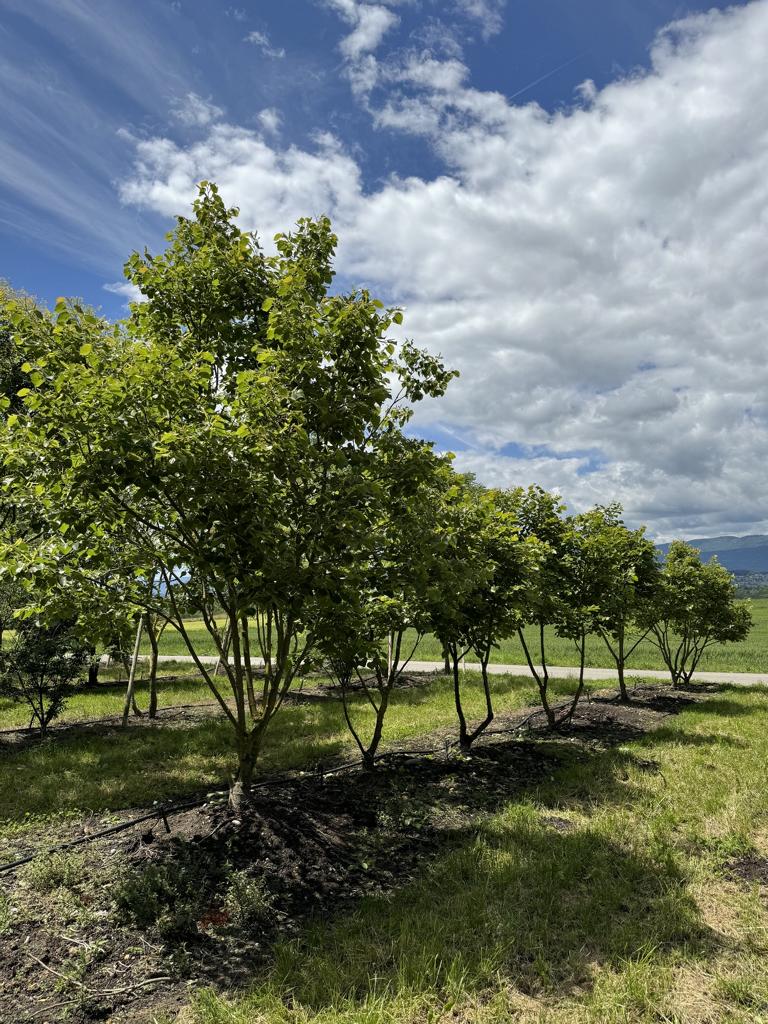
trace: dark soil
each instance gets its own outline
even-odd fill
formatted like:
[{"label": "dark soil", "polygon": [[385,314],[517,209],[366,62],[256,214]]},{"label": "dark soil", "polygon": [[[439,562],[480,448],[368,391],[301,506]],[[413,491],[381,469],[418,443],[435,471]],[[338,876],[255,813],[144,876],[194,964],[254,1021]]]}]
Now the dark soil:
[{"label": "dark soil", "polygon": [[755,882],[768,887],[768,859],[755,853],[750,853],[730,861],[726,866],[727,873],[738,880],[751,884]]},{"label": "dark soil", "polygon": [[[190,989],[201,984],[227,988],[246,983],[268,959],[274,939],[295,934],[315,915],[331,916],[351,907],[363,896],[391,891],[414,876],[427,859],[466,839],[481,819],[553,773],[564,757],[590,756],[590,751],[634,739],[692,701],[690,695],[640,690],[629,707],[598,697],[581,705],[569,729],[555,734],[543,732],[541,716],[526,711],[497,717],[492,730],[467,757],[447,749],[456,732],[445,730],[411,742],[411,749],[391,750],[374,773],[351,770],[284,775],[254,790],[249,815],[234,819],[218,793],[201,806],[168,816],[170,833],[159,819],[88,846],[82,876],[67,886],[39,896],[22,871],[15,887],[12,875],[0,875],[0,885],[20,912],[0,940],[0,1021],[71,1021],[143,1022],[162,1012],[172,1013],[188,1001]],[[255,905],[244,907],[227,899],[234,876],[262,888]],[[567,819],[551,816],[544,822],[558,831],[571,827]],[[528,733],[518,731],[526,719]]]}]

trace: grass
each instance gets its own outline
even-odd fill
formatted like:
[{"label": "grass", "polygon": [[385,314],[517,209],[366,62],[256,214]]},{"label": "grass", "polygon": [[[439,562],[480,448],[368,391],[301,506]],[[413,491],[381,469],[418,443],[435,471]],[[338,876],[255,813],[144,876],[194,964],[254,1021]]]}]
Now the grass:
[{"label": "grass", "polygon": [[[225,784],[235,765],[231,727],[219,717],[184,725],[164,724],[131,726],[125,731],[78,730],[53,736],[49,741],[0,755],[0,834],[3,821],[15,823],[57,813],[85,813],[146,805],[152,802],[199,792],[202,788]],[[286,705],[270,726],[261,764],[263,770],[298,768],[353,751],[339,701]],[[385,741],[397,741],[455,723],[452,690],[445,679],[438,677],[419,687],[394,692],[385,728]],[[492,679],[497,711],[522,707],[536,700],[532,679],[503,676]],[[89,693],[85,706],[95,719],[122,709],[120,692]],[[178,691],[163,691],[163,702],[191,703],[193,696],[209,698],[203,683],[192,683]],[[467,672],[467,715],[482,716],[482,694],[474,676]],[[352,716],[361,728],[371,721],[368,705],[361,697],[353,703]],[[554,683],[553,693],[571,693],[574,683],[566,681]],[[70,715],[78,708],[72,700]]]},{"label": "grass", "polygon": [[[762,598],[750,602],[754,620],[754,626],[749,636],[742,642],[713,648],[706,652],[700,664],[700,671],[768,672],[768,599]],[[553,630],[547,630],[547,658],[552,665],[573,666],[579,664],[573,642],[556,637]],[[633,671],[643,669],[665,669],[659,653],[649,641],[643,641],[631,659],[630,666]],[[525,663],[523,651],[517,638],[511,638],[502,642],[493,655],[493,661],[500,664],[520,665]],[[611,668],[615,665],[603,642],[597,637],[590,637],[587,649],[587,666]],[[215,655],[214,645],[201,620],[192,620],[187,624],[198,654]],[[166,630],[161,639],[161,653],[168,655],[187,655],[188,651],[180,635],[172,630]],[[415,656],[417,660],[442,661],[440,646],[433,636],[427,636],[422,639]]]},{"label": "grass", "polygon": [[[296,939],[277,945],[271,966],[256,978],[250,991],[234,999],[203,991],[185,1012],[186,1024],[631,1024],[751,1024],[768,1020],[768,917],[764,889],[729,876],[727,862],[743,854],[768,855],[768,690],[728,687],[639,740],[617,748],[590,752],[561,741],[543,741],[556,749],[562,765],[547,782],[461,834],[452,850],[425,864],[417,877],[387,897],[366,897],[353,911],[309,925]],[[192,723],[141,724],[125,731],[75,730],[0,756],[0,837],[68,815],[138,806],[225,781],[232,764],[227,723],[214,718]],[[351,750],[338,702],[287,705],[273,724],[261,768],[301,767]],[[445,679],[434,678],[422,686],[395,692],[385,737],[390,742],[455,724],[451,690]],[[497,710],[521,707],[536,698],[530,677],[493,678]],[[43,891],[79,867],[68,859],[42,861],[28,881]],[[98,718],[112,712],[121,692],[105,687],[79,708]],[[476,677],[466,674],[468,715],[479,715],[483,705]],[[245,913],[265,913],[258,891],[233,893]],[[198,682],[180,688],[178,702],[188,704]],[[370,718],[361,701],[352,710],[359,724]],[[0,931],[8,927],[8,908],[0,905]],[[555,691],[569,692],[573,683],[562,681]]]},{"label": "grass", "polygon": [[[115,669],[100,672],[100,682],[97,688],[87,688],[75,693],[69,698],[62,714],[56,719],[56,723],[92,720],[122,714],[126,682]],[[163,675],[179,676],[183,678],[159,679],[159,706],[172,706],[213,700],[212,694],[202,678],[196,678],[196,670],[193,665],[181,663],[165,663],[161,666]],[[14,729],[28,726],[30,717],[24,705],[0,697],[0,729]],[[148,702],[148,682],[139,680],[136,685],[136,697],[140,708],[146,709]]]},{"label": "grass", "polygon": [[[465,837],[459,847],[425,867],[419,878],[391,897],[368,898],[352,913],[318,922],[295,941],[278,946],[272,967],[259,977],[249,995],[229,1000],[209,992],[201,995],[187,1018],[199,1024],[402,1024],[457,1021],[475,1024],[715,1024],[750,1024],[768,1020],[768,910],[757,885],[736,884],[724,869],[729,859],[748,851],[768,853],[768,703],[765,689],[732,689],[672,719],[667,727],[625,747],[586,757],[572,753],[561,771],[526,799],[511,805]],[[547,823],[552,814],[568,824],[557,830]]]}]

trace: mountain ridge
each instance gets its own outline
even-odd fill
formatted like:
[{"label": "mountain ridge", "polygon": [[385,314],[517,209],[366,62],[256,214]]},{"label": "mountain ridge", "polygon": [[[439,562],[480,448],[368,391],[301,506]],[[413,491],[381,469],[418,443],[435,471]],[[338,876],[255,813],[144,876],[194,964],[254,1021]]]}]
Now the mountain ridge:
[{"label": "mountain ridge", "polygon": [[[717,557],[719,562],[730,571],[736,573],[768,573],[768,535],[755,534],[743,536],[727,535],[715,537],[690,539],[686,542],[700,549],[706,561],[713,556]],[[658,544],[657,548],[665,554],[669,549],[670,543]]]}]

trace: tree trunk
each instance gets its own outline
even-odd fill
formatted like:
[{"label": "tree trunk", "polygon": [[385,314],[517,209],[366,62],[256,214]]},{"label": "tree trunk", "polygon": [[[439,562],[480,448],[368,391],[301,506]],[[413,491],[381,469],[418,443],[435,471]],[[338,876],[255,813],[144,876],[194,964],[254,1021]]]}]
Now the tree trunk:
[{"label": "tree trunk", "polygon": [[128,682],[124,707],[122,721],[122,728],[127,727],[128,718],[132,705],[135,711],[137,710],[134,693],[135,689],[135,679],[141,639],[144,623],[144,615],[142,614],[139,619],[136,635],[132,660],[130,666]]},{"label": "tree trunk", "polygon": [[582,632],[580,640],[580,654],[579,679],[576,692],[566,714],[560,722],[570,722],[572,719],[584,689],[585,652],[586,646],[586,634]]},{"label": "tree trunk", "polygon": [[[224,650],[224,654],[228,655],[231,639],[231,627],[228,625],[225,630],[222,646]],[[224,660],[220,657],[214,672],[214,676],[219,676],[224,674]]]},{"label": "tree trunk", "polygon": [[154,719],[157,715],[158,704],[157,681],[158,657],[159,650],[157,636],[155,632],[154,626],[151,622],[148,627],[148,633],[150,644],[149,675],[149,707],[148,712],[149,718]]},{"label": "tree trunk", "polygon": [[537,684],[540,696],[540,701],[550,729],[554,728],[556,724],[555,716],[548,699],[548,673],[544,657],[543,624],[540,631],[540,651],[542,663],[542,673],[538,672],[533,662],[523,628],[518,628],[518,635],[529,669]]},{"label": "tree trunk", "polygon": [[472,741],[468,742],[468,734],[466,720],[463,710],[461,698],[461,692],[459,672],[459,656],[457,646],[451,643],[448,648],[451,654],[455,706],[459,723],[459,744],[462,751],[468,750]]},{"label": "tree trunk", "polygon": [[625,704],[630,702],[630,699],[626,684],[624,675],[625,663],[625,651],[623,628],[618,637],[618,649],[617,668],[620,697],[620,701]]},{"label": "tree trunk", "polygon": [[233,812],[241,815],[246,809],[251,797],[251,789],[258,751],[255,732],[247,735],[239,737],[238,750],[238,773],[230,789],[229,798],[229,805]]}]

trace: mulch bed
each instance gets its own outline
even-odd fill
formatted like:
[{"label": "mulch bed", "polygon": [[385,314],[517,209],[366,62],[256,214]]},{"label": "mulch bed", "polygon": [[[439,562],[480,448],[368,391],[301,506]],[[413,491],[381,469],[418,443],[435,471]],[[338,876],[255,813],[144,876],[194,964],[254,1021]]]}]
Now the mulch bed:
[{"label": "mulch bed", "polygon": [[[546,733],[531,709],[497,716],[491,733],[478,743],[470,757],[460,757],[447,748],[456,731],[443,730],[393,749],[375,772],[297,773],[256,789],[249,815],[233,819],[220,796],[169,818],[170,834],[160,822],[145,824],[87,847],[90,865],[99,863],[136,873],[152,868],[189,886],[190,913],[181,928],[159,932],[116,917],[111,906],[115,879],[99,881],[98,873],[75,890],[76,911],[61,906],[55,914],[35,913],[35,892],[13,886],[12,875],[0,876],[0,885],[25,914],[0,939],[0,1021],[142,1022],[161,1012],[172,1013],[188,1002],[190,989],[204,984],[226,989],[246,983],[268,959],[275,938],[295,936],[316,915],[329,918],[353,907],[362,897],[390,892],[416,875],[427,859],[466,841],[480,820],[553,773],[561,759],[563,742],[589,756],[588,752],[631,740],[656,727],[696,698],[657,688],[639,689],[631,706],[621,706],[601,695],[581,704],[570,728],[561,735]],[[232,918],[223,901],[224,866],[264,882],[268,912],[246,926]],[[551,817],[545,822],[560,831],[570,827],[567,819]],[[526,733],[514,732],[528,718]],[[432,757],[412,752],[434,749]]]}]

